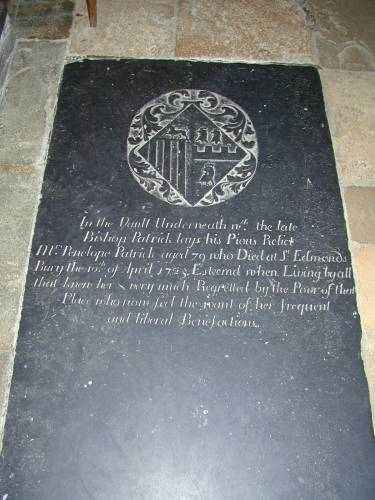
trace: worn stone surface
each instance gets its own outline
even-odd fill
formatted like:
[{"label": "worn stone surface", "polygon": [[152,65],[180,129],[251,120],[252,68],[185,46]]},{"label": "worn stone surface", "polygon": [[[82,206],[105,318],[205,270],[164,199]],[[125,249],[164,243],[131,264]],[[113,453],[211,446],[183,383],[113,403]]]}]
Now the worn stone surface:
[{"label": "worn stone surface", "polygon": [[364,331],[375,331],[375,309],[374,305],[375,289],[375,245],[371,244],[367,245],[352,244],[351,247],[353,258],[356,277],[357,297],[362,327]]},{"label": "worn stone surface", "polygon": [[346,207],[347,220],[349,224],[351,239],[360,243],[370,243],[375,244],[375,188],[354,187],[345,189],[344,196]]},{"label": "worn stone surface", "polygon": [[78,0],[75,15],[72,38],[71,49],[72,55],[82,56],[89,55],[97,56],[148,57],[173,57],[175,44],[176,6],[176,0],[129,0],[125,2],[121,0],[98,1],[98,23],[96,28],[89,27],[85,0]]},{"label": "worn stone surface", "polygon": [[318,61],[322,67],[352,70],[364,70],[375,69],[375,31],[374,27],[375,11],[375,2],[371,0],[359,0],[355,2],[351,0],[296,0],[305,14],[306,24],[311,29]]},{"label": "worn stone surface", "polygon": [[325,70],[320,72],[333,142],[341,181],[343,185],[375,186],[375,73],[345,72],[339,72],[331,70]]},{"label": "worn stone surface", "polygon": [[15,0],[10,3],[9,14],[11,19],[12,25],[18,36],[25,38],[52,39],[63,39],[69,37],[73,14],[74,4],[74,0]]},{"label": "worn stone surface", "polygon": [[0,443],[2,442],[3,432],[8,400],[9,389],[11,378],[11,374],[13,366],[14,353],[12,350],[7,352],[0,352]]},{"label": "worn stone surface", "polygon": [[40,180],[32,167],[16,167],[12,166],[8,168],[0,167],[0,280],[1,284],[0,291],[0,301],[1,305],[0,316],[0,351],[8,350],[14,348],[18,325],[18,314],[20,301],[22,294],[30,240],[33,228],[35,210],[38,200]]},{"label": "worn stone surface", "polygon": [[3,2],[1,2],[0,5],[0,37],[2,36],[3,30],[5,26],[6,22],[7,10],[6,4]]},{"label": "worn stone surface", "polygon": [[[311,0],[235,2],[237,7],[228,12],[228,1],[182,1],[176,53],[180,57],[194,57],[318,63],[325,68],[348,69],[356,72],[323,70],[321,74],[341,182],[345,185],[375,186],[375,74],[356,71],[374,69],[374,2],[370,0],[355,2],[348,0]],[[17,50],[6,100],[2,110],[0,134],[0,203],[0,279],[4,285],[0,293],[1,312],[0,317],[0,392],[1,416],[5,407],[8,379],[5,373],[11,364],[12,353],[7,351],[14,344],[20,296],[22,292],[22,273],[26,259],[33,207],[37,201],[38,179],[32,174],[34,162],[38,163],[48,129],[43,125],[53,106],[50,101],[45,108],[45,97],[51,98],[56,86],[60,52],[55,45],[21,43]],[[173,57],[175,50],[176,10],[174,1],[145,1],[99,0],[99,24],[95,30],[89,29],[84,0],[79,0],[72,44],[72,55],[126,56],[135,57]],[[44,38],[63,38],[68,35],[71,18],[71,2],[51,1],[34,2],[18,1],[11,15],[17,36]],[[375,330],[375,245],[357,245],[354,255],[359,303],[363,327]],[[360,241],[373,241],[374,228],[365,217],[373,213],[371,196],[360,197],[364,191],[351,190],[345,198],[352,237]],[[375,402],[375,335],[366,333],[363,340],[363,353],[373,406]]]},{"label": "worn stone surface", "polygon": [[[176,61],[82,61],[66,66],[38,216],[24,300],[0,476],[0,489],[13,497],[51,500],[81,499],[98,494],[102,498],[278,498],[281,490],[286,498],[372,498],[375,482],[375,449],[369,435],[370,413],[367,387],[360,355],[360,329],[351,274],[342,205],[317,71],[313,68]],[[262,152],[261,167],[256,171],[258,143]],[[322,261],[328,263],[329,272],[324,279]],[[192,83],[204,91],[187,90]],[[71,472],[79,469],[81,482]],[[240,250],[251,258],[238,257]]]},{"label": "worn stone surface", "polygon": [[0,111],[0,165],[22,165],[29,166],[40,162],[43,148],[47,141],[49,130],[51,126],[52,116],[56,101],[58,86],[64,60],[66,47],[65,42],[52,42],[23,41],[17,43],[8,75]]},{"label": "worn stone surface", "polygon": [[224,0],[182,0],[180,4],[176,51],[178,57],[195,58],[228,59],[250,61],[301,62],[314,62],[310,31],[306,25],[303,14],[297,5],[286,0],[271,1],[257,0],[250,2],[246,0],[238,0],[232,4]]},{"label": "worn stone surface", "polygon": [[12,59],[13,51],[15,43],[15,36],[11,29],[9,22],[7,21],[5,24],[4,29],[1,36],[0,43],[0,104],[2,101],[8,69]]},{"label": "worn stone surface", "polygon": [[367,332],[363,333],[362,340],[362,356],[364,363],[369,389],[370,399],[372,407],[373,422],[375,423],[375,331],[371,332]]},{"label": "worn stone surface", "polygon": [[8,394],[13,362],[13,351],[16,344],[20,311],[29,246],[34,224],[34,217],[40,186],[40,180],[33,167],[1,166],[0,171],[0,301],[1,306],[0,315],[0,449],[8,400]]}]

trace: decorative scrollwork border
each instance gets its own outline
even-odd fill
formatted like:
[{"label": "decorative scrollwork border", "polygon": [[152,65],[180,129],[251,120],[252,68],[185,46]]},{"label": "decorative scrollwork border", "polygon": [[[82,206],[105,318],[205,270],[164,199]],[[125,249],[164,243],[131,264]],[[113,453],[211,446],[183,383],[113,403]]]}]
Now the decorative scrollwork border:
[{"label": "decorative scrollwork border", "polygon": [[[258,160],[258,146],[256,134],[253,124],[246,112],[231,100],[216,93],[205,90],[187,89],[181,89],[164,94],[149,102],[133,117],[128,137],[128,149],[127,153],[130,170],[137,181],[147,192],[170,204],[191,207],[201,207],[220,203],[240,193],[249,183],[253,178],[256,172]],[[147,161],[139,153],[140,149],[190,105],[191,103],[195,104],[202,113],[208,118],[246,153],[243,159],[234,167],[194,205],[189,204],[176,189]]]}]

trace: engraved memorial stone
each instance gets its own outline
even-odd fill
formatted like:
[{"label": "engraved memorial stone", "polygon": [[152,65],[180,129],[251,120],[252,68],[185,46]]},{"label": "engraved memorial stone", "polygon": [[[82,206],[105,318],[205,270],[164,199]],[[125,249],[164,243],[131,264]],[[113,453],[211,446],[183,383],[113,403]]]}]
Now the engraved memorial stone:
[{"label": "engraved memorial stone", "polygon": [[256,168],[257,148],[256,138],[252,123],[244,111],[229,100],[211,92],[200,90],[184,89],[166,94],[147,104],[133,119],[128,142],[128,156],[134,177],[144,189],[170,204],[180,204],[186,206],[204,206],[222,202],[243,190],[254,176]]},{"label": "engraved memorial stone", "polygon": [[11,500],[121,499],[174,500],[310,499],[369,500],[375,499],[375,450],[367,385],[360,353],[361,332],[339,187],[318,73],[314,68],[173,61],[97,61],[74,62],[65,68],[31,252],[0,469],[0,498]]}]

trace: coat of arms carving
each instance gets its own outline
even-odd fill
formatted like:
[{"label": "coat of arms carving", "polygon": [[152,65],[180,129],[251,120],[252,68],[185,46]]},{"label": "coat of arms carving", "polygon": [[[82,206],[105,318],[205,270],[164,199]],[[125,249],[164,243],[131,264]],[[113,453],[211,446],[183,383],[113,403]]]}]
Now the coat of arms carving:
[{"label": "coat of arms carving", "polygon": [[258,148],[255,129],[247,113],[239,106],[227,98],[215,93],[203,90],[182,89],[165,94],[146,104],[134,117],[131,124],[128,140],[128,162],[133,175],[140,185],[149,193],[170,204],[192,207],[202,207],[222,202],[236,195],[244,189],[254,177],[257,168]]}]

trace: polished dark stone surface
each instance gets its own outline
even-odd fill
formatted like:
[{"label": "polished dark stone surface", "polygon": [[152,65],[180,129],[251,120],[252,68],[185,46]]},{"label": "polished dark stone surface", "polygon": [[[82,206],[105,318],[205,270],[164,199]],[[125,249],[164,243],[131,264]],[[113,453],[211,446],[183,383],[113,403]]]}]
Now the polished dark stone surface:
[{"label": "polished dark stone surface", "polygon": [[[360,352],[360,325],[356,306],[340,192],[318,73],[313,68],[171,61],[100,61],[73,63],[65,68],[30,260],[1,465],[0,495],[10,500],[120,499],[175,500],[313,499],[368,500],[375,498],[375,452],[367,387]],[[204,93],[182,92],[161,111],[159,97],[179,89],[204,89]],[[94,221],[103,239],[95,241],[84,221]],[[239,247],[257,256],[254,261],[238,258]],[[169,111],[175,121],[162,130],[160,121]],[[88,289],[68,287],[69,280],[93,284]],[[145,301],[128,303],[119,314],[115,299]],[[223,239],[220,245],[203,243],[208,234]],[[229,261],[212,255],[221,250],[236,257]],[[140,254],[119,256],[118,245]],[[195,257],[200,262],[200,253],[206,260],[192,272]],[[139,276],[132,274],[131,265],[142,269]],[[179,252],[173,261],[164,250]],[[175,221],[176,228],[166,229],[167,221]],[[132,220],[140,223],[139,229],[129,227]],[[220,275],[223,269],[230,269],[232,274]],[[157,313],[154,305],[164,301]],[[192,238],[202,238],[189,247]],[[248,298],[248,313],[242,312]]]}]

